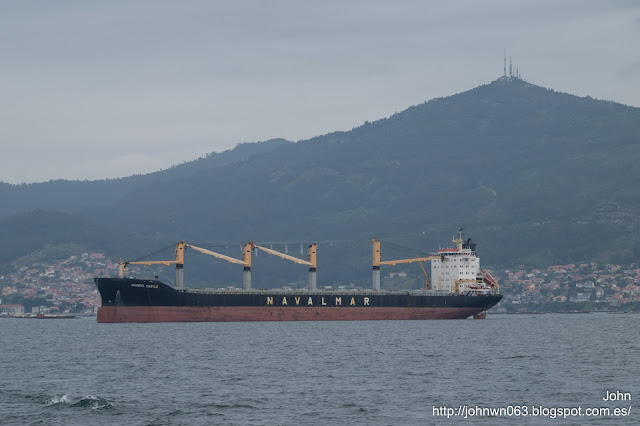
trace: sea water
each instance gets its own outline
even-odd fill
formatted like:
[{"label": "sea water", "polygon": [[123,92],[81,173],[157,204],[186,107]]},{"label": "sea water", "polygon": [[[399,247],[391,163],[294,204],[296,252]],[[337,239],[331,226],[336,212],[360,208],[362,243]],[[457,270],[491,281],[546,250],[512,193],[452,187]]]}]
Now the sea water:
[{"label": "sea water", "polygon": [[[488,315],[486,320],[311,322],[97,324],[94,317],[69,320],[0,319],[0,425],[86,425],[335,424],[398,425],[458,423],[463,424],[531,424],[567,422],[574,424],[639,424],[640,314],[548,314],[544,315]],[[610,408],[610,414],[585,416],[586,408]],[[608,392],[632,398],[603,401]],[[615,409],[631,409],[630,415],[613,415]]]}]

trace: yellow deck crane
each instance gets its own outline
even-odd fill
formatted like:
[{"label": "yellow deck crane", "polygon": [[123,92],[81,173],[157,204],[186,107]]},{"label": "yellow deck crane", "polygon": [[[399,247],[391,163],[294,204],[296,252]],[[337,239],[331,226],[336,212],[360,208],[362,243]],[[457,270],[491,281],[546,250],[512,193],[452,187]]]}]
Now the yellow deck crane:
[{"label": "yellow deck crane", "polygon": [[313,243],[308,246],[307,261],[294,257],[284,253],[279,252],[275,250],[258,245],[253,244],[252,246],[257,249],[293,262],[298,264],[305,265],[309,266],[309,286],[308,284],[310,290],[317,290],[316,273],[317,268],[316,257],[316,253],[317,243]]},{"label": "yellow deck crane", "polygon": [[119,262],[119,277],[124,278],[124,269],[128,265],[143,265],[147,266],[154,265],[163,265],[167,266],[171,264],[176,264],[176,280],[175,287],[180,289],[184,288],[184,253],[187,248],[190,248],[205,254],[228,261],[235,264],[240,264],[244,266],[243,281],[243,289],[247,289],[251,288],[251,243],[244,244],[243,249],[243,259],[240,260],[199,247],[189,244],[184,241],[177,243],[174,253],[176,259],[172,261],[131,261]]},{"label": "yellow deck crane", "polygon": [[175,284],[176,288],[184,288],[184,252],[187,246],[186,241],[182,241],[176,244],[174,253],[175,255],[175,260],[171,261],[126,261],[124,262],[120,260],[118,264],[119,266],[119,277],[124,278],[124,269],[128,265],[143,265],[147,266],[154,265],[163,265],[167,266],[171,264],[176,264],[176,280]]},{"label": "yellow deck crane", "polygon": [[243,273],[243,290],[251,289],[251,255],[252,243],[248,242],[243,245],[243,251],[242,260],[240,260],[202,248],[189,244],[186,246],[204,254],[228,261],[230,263],[242,265],[244,266]]},{"label": "yellow deck crane", "polygon": [[404,263],[410,263],[419,262],[426,279],[426,289],[428,290],[430,286],[428,276],[422,262],[440,259],[441,256],[436,256],[420,257],[387,261],[381,261],[380,241],[372,239],[373,245],[373,291],[380,291],[380,265],[394,265]]}]

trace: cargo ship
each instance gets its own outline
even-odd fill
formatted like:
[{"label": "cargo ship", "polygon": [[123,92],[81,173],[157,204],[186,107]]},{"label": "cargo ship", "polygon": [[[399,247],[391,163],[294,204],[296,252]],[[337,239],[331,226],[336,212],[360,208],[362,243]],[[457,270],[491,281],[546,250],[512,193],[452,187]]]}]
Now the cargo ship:
[{"label": "cargo ship", "polygon": [[[98,323],[147,322],[309,321],[362,320],[412,320],[484,318],[484,312],[502,300],[498,284],[488,271],[480,269],[479,258],[471,239],[463,241],[461,228],[458,236],[453,238],[456,248],[441,249],[429,256],[395,260],[381,261],[380,241],[373,240],[372,288],[368,290],[319,290],[316,285],[316,243],[310,245],[306,261],[250,242],[244,244],[242,260],[229,257],[182,241],[175,246],[175,261],[140,261],[120,262],[119,277],[94,279],[103,301],[97,316]],[[202,289],[184,288],[184,253],[189,248],[243,266],[243,289]],[[305,290],[268,290],[251,288],[251,254],[253,250],[261,250],[309,267],[309,283]],[[426,261],[431,261],[431,281],[422,266],[425,277],[425,288],[417,290],[387,291],[380,289],[380,267],[386,265],[419,262],[421,266]],[[126,278],[123,270],[130,264],[150,265],[155,264],[176,265],[176,283],[174,287],[157,280]]]}]

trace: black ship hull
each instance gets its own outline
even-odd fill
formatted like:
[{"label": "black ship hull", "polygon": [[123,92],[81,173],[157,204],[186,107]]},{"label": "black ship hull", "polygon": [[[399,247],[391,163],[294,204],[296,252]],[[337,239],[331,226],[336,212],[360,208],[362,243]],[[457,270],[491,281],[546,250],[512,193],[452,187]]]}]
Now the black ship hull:
[{"label": "black ship hull", "polygon": [[177,290],[159,281],[122,278],[96,278],[95,282],[102,297],[102,306],[98,313],[98,322],[170,322],[193,321],[308,321],[331,320],[402,320],[425,319],[464,319],[487,310],[499,302],[503,297],[497,294],[475,295],[439,295],[416,292],[347,291],[263,290],[199,290],[195,289]]}]

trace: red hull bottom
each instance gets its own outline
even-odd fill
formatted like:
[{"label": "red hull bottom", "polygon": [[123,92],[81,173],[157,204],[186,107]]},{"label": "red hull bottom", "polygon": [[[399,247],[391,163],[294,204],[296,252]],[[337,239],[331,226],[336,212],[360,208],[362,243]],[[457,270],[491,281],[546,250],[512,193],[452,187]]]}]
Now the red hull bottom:
[{"label": "red hull bottom", "polygon": [[479,313],[483,308],[398,308],[352,307],[347,308],[333,307],[316,308],[300,307],[149,307],[122,307],[106,306],[99,309],[96,320],[100,323],[146,322],[228,322],[251,321],[346,321],[369,320],[417,320],[440,319],[464,319]]}]

